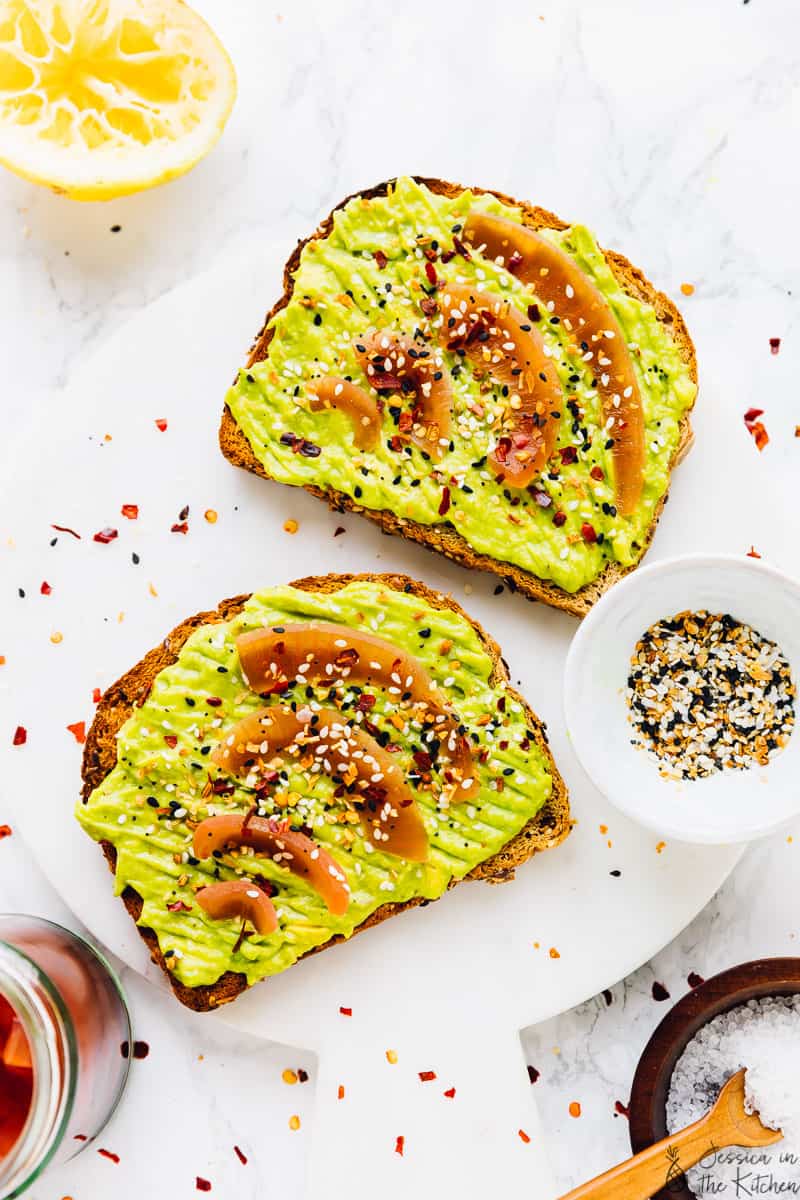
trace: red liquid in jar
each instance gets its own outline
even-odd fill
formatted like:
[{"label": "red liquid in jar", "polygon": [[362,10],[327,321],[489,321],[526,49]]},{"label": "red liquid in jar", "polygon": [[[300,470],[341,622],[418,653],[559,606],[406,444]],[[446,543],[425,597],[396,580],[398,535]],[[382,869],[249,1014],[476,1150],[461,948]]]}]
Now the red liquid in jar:
[{"label": "red liquid in jar", "polygon": [[7,1155],[16,1143],[24,1127],[31,1106],[34,1079],[29,1044],[24,1031],[14,1011],[5,999],[0,994],[0,1159]]}]

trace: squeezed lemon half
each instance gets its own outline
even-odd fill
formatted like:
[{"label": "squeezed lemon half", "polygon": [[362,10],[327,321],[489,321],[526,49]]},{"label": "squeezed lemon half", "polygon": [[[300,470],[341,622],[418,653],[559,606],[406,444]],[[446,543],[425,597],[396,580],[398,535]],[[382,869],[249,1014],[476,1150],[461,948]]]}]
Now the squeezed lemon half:
[{"label": "squeezed lemon half", "polygon": [[0,0],[0,162],[17,174],[79,200],[105,200],[149,188],[186,172],[210,150],[222,132],[236,97],[236,75],[228,54],[206,22],[182,0]]}]

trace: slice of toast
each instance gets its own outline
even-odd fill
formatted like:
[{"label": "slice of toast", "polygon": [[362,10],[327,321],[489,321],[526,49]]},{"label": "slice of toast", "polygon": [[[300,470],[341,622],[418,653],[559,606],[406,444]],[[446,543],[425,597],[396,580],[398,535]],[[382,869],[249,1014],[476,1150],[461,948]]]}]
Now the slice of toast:
[{"label": "slice of toast", "polygon": [[[85,801],[117,764],[117,734],[136,708],[146,698],[158,673],[175,662],[185,641],[200,626],[229,620],[241,611],[249,597],[245,595],[222,601],[216,611],[199,613],[183,621],[165,639],[104,693],[86,740],[82,763],[83,797]],[[516,868],[537,853],[557,846],[570,833],[571,821],[567,790],[547,743],[545,726],[520,694],[508,687],[505,692],[522,706],[529,728],[548,762],[553,788],[545,805],[533,819],[494,856],[479,864],[466,878],[498,883],[512,879]],[[394,590],[413,594],[434,608],[451,609],[470,623],[494,664],[490,682],[494,685],[510,678],[497,643],[451,599],[402,574],[365,575],[309,576],[290,585],[309,592],[332,593],[357,580],[370,580]],[[235,998],[248,987],[244,974],[228,971],[213,984],[187,988],[170,973],[153,930],[138,927],[154,962],[165,971],[180,1002],[197,1011],[208,1011]],[[382,904],[354,932],[371,927],[404,910],[426,902],[420,898],[405,902]],[[142,898],[128,886],[121,897],[131,917],[138,922],[142,909]],[[113,873],[117,854],[109,842],[100,843]],[[338,935],[309,953],[316,953],[343,939]]]},{"label": "slice of toast", "polygon": [[[337,512],[354,511],[380,525],[384,532],[400,535],[439,552],[466,567],[483,569],[500,577],[510,589],[582,618],[606,590],[637,566],[645,554],[668,496],[666,491],[655,509],[638,561],[629,567],[610,561],[597,578],[572,593],[517,566],[476,551],[455,528],[448,524],[425,524],[398,516],[394,511],[368,509],[344,493],[328,487],[307,485],[304,490],[324,500]],[[650,305],[669,333],[694,384],[698,381],[694,346],[681,314],[669,298],[655,289],[642,272],[616,251],[602,251],[618,282],[628,294]],[[390,180],[343,200],[306,241],[300,241],[284,267],[284,291],[265,318],[264,325],[251,350],[247,366],[266,359],[273,334],[271,319],[290,302],[302,251],[309,242],[327,237],[332,230],[334,213],[358,196],[367,199],[384,195],[395,181]],[[223,454],[234,465],[266,478],[270,478],[226,403],[220,424],[219,443]],[[522,209],[522,223],[533,228],[563,230],[570,226],[548,211],[511,198],[495,190],[472,187],[473,193],[494,195],[503,202]],[[688,409],[680,421],[680,436],[670,464],[670,474],[692,446],[693,437]],[[435,178],[413,177],[435,193],[453,197],[466,189],[462,186]]]}]

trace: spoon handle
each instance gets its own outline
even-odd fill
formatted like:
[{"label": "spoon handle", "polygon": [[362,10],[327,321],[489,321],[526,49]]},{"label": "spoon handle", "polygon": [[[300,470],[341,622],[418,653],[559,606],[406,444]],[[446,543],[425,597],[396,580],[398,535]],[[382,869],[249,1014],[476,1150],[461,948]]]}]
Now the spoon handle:
[{"label": "spoon handle", "polygon": [[697,1122],[655,1144],[631,1158],[566,1194],[560,1200],[645,1200],[672,1183],[709,1153],[731,1143],[724,1135],[728,1131],[720,1129],[721,1121],[713,1121],[713,1110]]}]

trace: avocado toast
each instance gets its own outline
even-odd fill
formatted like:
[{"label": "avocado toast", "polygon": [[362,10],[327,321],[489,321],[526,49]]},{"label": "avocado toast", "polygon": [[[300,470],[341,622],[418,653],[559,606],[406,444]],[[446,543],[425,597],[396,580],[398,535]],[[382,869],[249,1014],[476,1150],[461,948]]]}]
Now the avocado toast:
[{"label": "avocado toast", "polygon": [[232,1000],[251,984],[406,908],[433,900],[466,877],[500,883],[535,852],[558,845],[571,829],[567,793],[548,747],[543,724],[511,687],[497,644],[451,599],[401,575],[329,575],[224,601],[217,610],[187,619],[103,695],[85,745],[79,822],[102,847],[115,876],[115,887],[181,1002],[202,1011]]},{"label": "avocado toast", "polygon": [[346,199],[292,255],[284,271],[284,289],[227,397],[219,435],[222,452],[232,463],[267,478],[304,488],[339,510],[351,510],[468,566],[490,570],[520,592],[581,616],[609,586],[641,561],[665,502],[672,469],[692,443],[689,416],[697,392],[694,348],[679,311],[620,254],[602,250],[588,230],[495,192],[405,176]]}]

